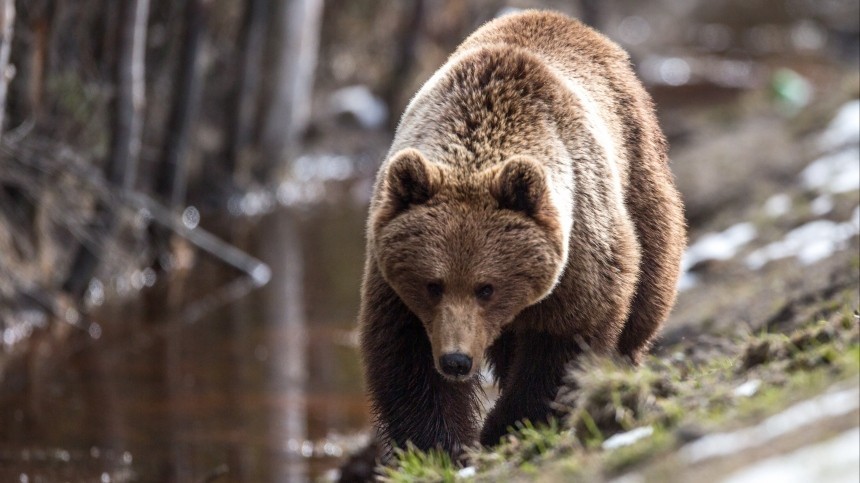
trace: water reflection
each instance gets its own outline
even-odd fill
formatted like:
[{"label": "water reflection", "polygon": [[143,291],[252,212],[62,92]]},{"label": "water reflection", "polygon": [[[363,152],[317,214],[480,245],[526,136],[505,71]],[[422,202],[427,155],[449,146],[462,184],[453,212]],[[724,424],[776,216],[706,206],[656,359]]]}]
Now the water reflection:
[{"label": "water reflection", "polygon": [[[264,301],[264,318],[270,321],[280,321],[286,336],[275,345],[268,348],[268,353],[272,355],[268,379],[271,392],[284,392],[287,396],[278,414],[273,415],[272,427],[281,429],[270,434],[272,447],[285,447],[287,463],[273,476],[279,481],[299,481],[302,475],[307,474],[306,458],[312,456],[312,448],[305,445],[307,433],[305,392],[307,380],[307,336],[303,292],[303,253],[296,220],[292,213],[276,214],[269,236],[263,237],[262,258],[273,270],[274,279],[265,292]],[[287,445],[282,444],[286,437]]]},{"label": "water reflection", "polygon": [[[245,245],[272,268],[272,282],[261,290],[249,293],[254,281],[236,279],[237,273],[208,258],[199,259],[190,278],[169,288],[182,293],[161,294],[158,286],[135,306],[113,307],[106,304],[88,326],[100,328],[97,341],[84,330],[75,331],[60,347],[50,346],[21,363],[27,367],[9,370],[0,390],[0,481],[302,481],[319,475],[336,464],[337,457],[361,444],[367,418],[352,332],[362,263],[360,235],[364,217],[363,208],[341,205],[298,214],[279,211],[266,216],[255,229],[244,234]],[[195,300],[194,304],[164,307],[169,300]],[[196,323],[176,323],[179,318]]]}]

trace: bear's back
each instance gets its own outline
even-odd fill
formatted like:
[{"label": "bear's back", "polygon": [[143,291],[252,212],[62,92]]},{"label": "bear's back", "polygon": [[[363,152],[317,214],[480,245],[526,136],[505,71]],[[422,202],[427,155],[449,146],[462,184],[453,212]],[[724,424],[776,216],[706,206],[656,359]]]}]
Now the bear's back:
[{"label": "bear's back", "polygon": [[476,31],[465,40],[451,56],[454,57],[467,50],[496,44],[522,48],[539,56],[555,67],[565,72],[576,70],[598,71],[607,68],[628,66],[628,56],[620,47],[599,33],[579,21],[554,12],[529,10],[505,16],[490,21]]},{"label": "bear's back", "polygon": [[487,23],[467,38],[450,57],[454,59],[477,49],[494,46],[526,51],[537,57],[560,78],[565,87],[573,92],[579,100],[580,108],[591,120],[592,128],[602,145],[610,149],[621,178],[620,182],[626,190],[629,182],[628,163],[632,161],[652,166],[665,164],[667,160],[665,139],[659,126],[650,97],[635,74],[627,54],[623,49],[608,38],[577,20],[555,12],[529,10],[495,19]]},{"label": "bear's back", "polygon": [[[539,120],[553,118],[557,126],[580,126],[588,130],[611,174],[616,193],[637,184],[637,172],[630,173],[630,163],[639,164],[647,171],[666,163],[666,144],[654,113],[650,97],[636,77],[626,53],[612,41],[578,21],[557,13],[538,11],[524,11],[490,21],[468,37],[416,94],[404,112],[388,157],[399,150],[410,147],[421,150],[431,161],[455,167],[466,175],[500,162],[512,154],[530,155],[542,160],[553,159],[535,148],[555,149],[558,144],[575,144],[583,139],[581,127],[557,129]],[[507,78],[503,95],[488,91],[487,79],[493,76]],[[549,115],[534,114],[541,105],[551,107]],[[562,178],[567,170],[554,166],[549,170]],[[561,139],[546,143],[557,132]],[[579,157],[575,147],[568,151]]]}]

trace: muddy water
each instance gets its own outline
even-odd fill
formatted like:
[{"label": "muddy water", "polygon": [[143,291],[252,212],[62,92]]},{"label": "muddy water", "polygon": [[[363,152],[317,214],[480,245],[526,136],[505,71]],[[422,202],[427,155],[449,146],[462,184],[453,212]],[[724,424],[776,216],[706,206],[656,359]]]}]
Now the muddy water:
[{"label": "muddy water", "polygon": [[363,208],[323,208],[298,216],[279,213],[268,215],[244,237],[249,245],[273,270],[272,283],[235,300],[206,312],[193,323],[162,306],[171,299],[198,300],[241,278],[209,259],[199,260],[192,280],[185,281],[181,294],[150,293],[140,305],[100,310],[93,320],[103,330],[97,341],[82,332],[69,337],[62,347],[51,347],[51,355],[34,350],[21,370],[11,371],[0,397],[0,481],[303,481],[320,475],[337,464],[337,457],[361,441],[355,436],[369,425],[353,333],[362,261]]}]

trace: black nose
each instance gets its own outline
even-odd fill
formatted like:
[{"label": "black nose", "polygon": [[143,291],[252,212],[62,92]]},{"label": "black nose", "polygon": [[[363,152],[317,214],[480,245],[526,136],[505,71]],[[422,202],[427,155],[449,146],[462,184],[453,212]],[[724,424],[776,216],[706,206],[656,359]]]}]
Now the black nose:
[{"label": "black nose", "polygon": [[449,353],[440,357],[440,365],[444,373],[450,376],[461,376],[467,374],[470,370],[472,366],[472,358],[462,353]]}]

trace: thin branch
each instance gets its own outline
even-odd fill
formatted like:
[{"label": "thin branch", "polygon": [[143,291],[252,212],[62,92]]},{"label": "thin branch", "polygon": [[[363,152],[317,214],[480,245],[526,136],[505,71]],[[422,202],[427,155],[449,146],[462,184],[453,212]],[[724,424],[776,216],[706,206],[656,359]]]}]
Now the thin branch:
[{"label": "thin branch", "polygon": [[[181,216],[149,196],[138,191],[121,189],[110,184],[93,165],[72,152],[49,144],[45,148],[46,154],[42,156],[27,156],[39,164],[31,167],[41,171],[48,172],[60,170],[73,176],[87,186],[103,206],[110,206],[115,211],[122,206],[136,210],[146,210],[153,221],[173,231],[197,247],[249,276],[257,287],[267,284],[271,276],[271,270],[266,264],[236,247],[218,238],[211,233],[199,227],[189,227],[181,220]],[[16,147],[11,147],[4,143],[0,145],[0,150],[10,154],[9,159],[21,162],[14,154]],[[46,153],[54,153],[51,157]]]},{"label": "thin branch", "polygon": [[172,230],[199,248],[215,256],[224,262],[248,274],[260,287],[269,282],[271,274],[267,265],[234,246],[218,238],[207,231],[197,228],[189,228],[169,209],[143,193],[132,191],[122,193],[122,200],[134,208],[147,210],[154,220]]},{"label": "thin branch", "polygon": [[13,29],[15,18],[15,9],[14,0],[0,0],[0,135],[2,135],[5,116],[6,97],[8,89],[8,85],[14,74],[14,66],[9,64],[13,33]]}]

